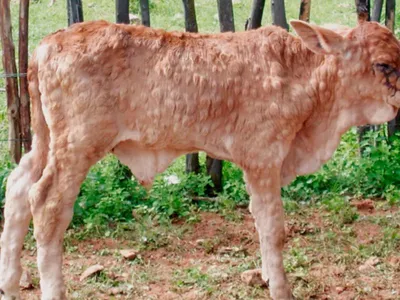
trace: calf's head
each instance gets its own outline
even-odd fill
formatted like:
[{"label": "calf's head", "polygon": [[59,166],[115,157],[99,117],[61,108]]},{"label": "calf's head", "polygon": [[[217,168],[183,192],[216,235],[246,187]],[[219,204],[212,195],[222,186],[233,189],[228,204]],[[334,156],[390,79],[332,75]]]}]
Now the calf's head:
[{"label": "calf's head", "polygon": [[395,116],[400,105],[400,43],[388,29],[374,22],[362,22],[353,29],[335,31],[313,25],[300,21],[292,21],[291,25],[302,40],[305,46],[314,53],[325,56],[323,61],[324,67],[328,70],[325,74],[330,72],[337,75],[327,79],[327,82],[335,92],[335,97],[340,103],[340,109],[358,108],[353,125],[360,125],[366,123],[376,124],[388,121]]}]

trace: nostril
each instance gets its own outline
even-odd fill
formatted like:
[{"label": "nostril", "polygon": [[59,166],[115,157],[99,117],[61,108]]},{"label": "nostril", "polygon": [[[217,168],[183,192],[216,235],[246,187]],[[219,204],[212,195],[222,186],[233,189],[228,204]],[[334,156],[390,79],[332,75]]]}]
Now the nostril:
[{"label": "nostril", "polygon": [[4,291],[1,289],[0,290],[0,295],[5,295]]}]

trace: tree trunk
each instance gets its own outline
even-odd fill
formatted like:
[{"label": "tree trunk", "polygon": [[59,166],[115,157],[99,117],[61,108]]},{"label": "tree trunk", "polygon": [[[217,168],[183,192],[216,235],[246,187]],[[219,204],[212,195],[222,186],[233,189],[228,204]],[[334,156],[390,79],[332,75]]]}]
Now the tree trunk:
[{"label": "tree trunk", "polygon": [[[20,102],[21,134],[23,142],[25,153],[29,152],[31,149],[31,141],[30,118],[30,101],[28,89],[28,82],[26,76],[22,76],[20,79]],[[29,9],[29,0],[20,0],[19,27],[19,70],[20,74],[26,74],[28,66],[28,31]]]},{"label": "tree trunk", "polygon": [[129,15],[129,0],[116,0],[116,22],[119,23],[130,24]]},{"label": "tree trunk", "polygon": [[233,32],[235,31],[234,24],[234,18],[233,11],[232,0],[217,0],[218,8],[218,13],[220,25],[220,30],[221,32],[225,32],[229,31]]},{"label": "tree trunk", "polygon": [[194,0],[183,0],[184,13],[185,21],[185,28],[187,32],[198,32],[198,27],[196,17],[195,5]]},{"label": "tree trunk", "polygon": [[358,19],[359,23],[361,21],[370,21],[370,0],[355,0],[356,8]]},{"label": "tree trunk", "polygon": [[[386,0],[385,26],[386,25],[392,32],[394,32],[395,26],[395,0]],[[388,122],[388,136],[390,137],[400,130],[400,112],[399,112],[394,120]]]},{"label": "tree trunk", "polygon": [[289,27],[286,18],[285,9],[285,5],[284,0],[271,0],[271,11],[273,23],[273,25],[279,26],[289,31]]},{"label": "tree trunk", "polygon": [[[370,0],[355,0],[356,9],[358,20],[358,22],[367,21],[371,20],[370,19]],[[363,154],[365,150],[365,146],[362,142],[367,132],[371,131],[374,129],[372,125],[367,124],[367,125],[360,126],[357,128],[358,136],[359,147],[359,151],[361,155]]]},{"label": "tree trunk", "polygon": [[83,16],[82,1],[80,0],[67,0],[68,21],[68,24],[69,26],[75,23],[83,22],[84,20]]},{"label": "tree trunk", "polygon": [[303,21],[309,22],[310,18],[311,2],[311,0],[301,0],[300,8],[299,19]]},{"label": "tree trunk", "polygon": [[10,11],[9,0],[0,0],[0,30],[3,53],[3,65],[5,73],[10,75],[6,75],[7,106],[9,126],[9,146],[12,162],[19,163],[21,156],[21,142],[20,119],[20,100],[18,94],[18,90],[17,69],[15,61],[15,48],[13,43],[12,34],[11,18]]},{"label": "tree trunk", "polygon": [[[233,9],[232,0],[217,0],[219,21],[220,23],[220,28],[221,32],[235,31]],[[207,155],[206,162],[207,172],[210,176],[214,186],[209,192],[209,195],[214,195],[218,192],[222,191],[222,168],[223,164],[221,160],[214,159]]]},{"label": "tree trunk", "polygon": [[386,0],[386,8],[385,21],[385,25],[393,32],[394,32],[395,26],[395,7],[396,1],[394,0]]},{"label": "tree trunk", "polygon": [[199,158],[199,154],[197,153],[186,154],[186,172],[189,173],[193,173],[197,174],[200,173],[200,167]]},{"label": "tree trunk", "polygon": [[374,2],[371,19],[373,21],[380,22],[382,11],[383,4],[383,0],[375,0]]},{"label": "tree trunk", "polygon": [[247,30],[255,29],[260,27],[262,22],[262,18],[265,5],[265,0],[253,0],[253,3],[250,17],[247,22],[245,28]]},{"label": "tree trunk", "polygon": [[149,0],[140,0],[141,16],[142,20],[142,24],[145,26],[151,27],[150,26],[150,15],[149,4]]},{"label": "tree trunk", "polygon": [[222,190],[222,172],[223,162],[220,160],[211,158],[210,156],[207,156],[206,161],[207,174],[210,176],[213,183],[213,188],[210,187],[206,193],[210,196],[215,196],[217,192],[221,192]]},{"label": "tree trunk", "polygon": [[[185,28],[187,32],[198,32],[198,27],[196,18],[195,5],[194,0],[182,0],[183,4],[185,20]],[[189,173],[194,173],[198,174],[200,171],[199,154],[197,153],[186,154],[186,172]]]}]

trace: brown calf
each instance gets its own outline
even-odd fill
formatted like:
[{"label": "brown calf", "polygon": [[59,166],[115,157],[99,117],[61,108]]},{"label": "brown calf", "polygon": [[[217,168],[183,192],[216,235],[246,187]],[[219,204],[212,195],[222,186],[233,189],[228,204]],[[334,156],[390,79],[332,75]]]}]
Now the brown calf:
[{"label": "brown calf", "polygon": [[272,299],[293,299],[283,266],[282,253],[284,242],[284,214],[279,190],[297,175],[313,172],[330,158],[344,132],[353,125],[383,123],[395,117],[400,103],[399,83],[400,51],[399,43],[388,30],[376,23],[361,23],[354,29],[334,31],[298,21],[290,23],[301,38],[296,37],[277,27],[267,27],[248,32],[211,35],[171,32],[138,26],[120,25],[100,21],[78,24],[46,37],[37,49],[30,63],[29,86],[32,99],[34,139],[32,151],[23,158],[19,166],[8,178],[5,213],[5,227],[1,238],[0,287],[4,299],[19,299],[18,282],[21,274],[20,255],[24,237],[33,216],[43,299],[65,299],[65,288],[61,271],[63,235],[72,218],[74,201],[89,168],[106,154],[112,152],[129,167],[141,183],[149,186],[157,172],[162,172],[177,156],[194,151],[205,151],[217,158],[233,161],[243,169],[251,199],[250,209],[254,216],[261,244],[263,278],[269,280]]}]

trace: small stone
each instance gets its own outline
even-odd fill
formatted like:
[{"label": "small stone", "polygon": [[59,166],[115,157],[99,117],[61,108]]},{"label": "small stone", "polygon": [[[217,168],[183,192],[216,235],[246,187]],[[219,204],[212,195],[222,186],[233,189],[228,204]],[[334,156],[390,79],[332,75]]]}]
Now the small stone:
[{"label": "small stone", "polygon": [[218,254],[222,255],[227,254],[231,254],[229,253],[235,252],[235,249],[231,247],[222,247],[218,249]]},{"label": "small stone", "polygon": [[196,242],[196,245],[200,246],[204,244],[205,243],[205,239],[200,239],[196,240],[195,244]]},{"label": "small stone", "polygon": [[255,270],[250,270],[246,271],[241,274],[241,278],[243,282],[250,286],[267,286],[267,284],[262,278],[262,273],[261,269],[253,269]]},{"label": "small stone", "polygon": [[33,288],[33,283],[31,275],[28,271],[24,270],[21,277],[20,282],[20,287],[23,289],[29,289]]},{"label": "small stone", "polygon": [[359,271],[361,272],[373,270],[376,265],[380,263],[380,259],[376,257],[370,257],[364,264],[359,267]]},{"label": "small stone", "polygon": [[138,251],[137,251],[133,249],[127,249],[125,250],[120,250],[120,254],[126,259],[128,260],[132,260],[136,258],[138,254]]},{"label": "small stone", "polygon": [[94,275],[104,270],[104,267],[101,265],[93,265],[85,270],[83,274],[81,275],[80,280],[81,282]]},{"label": "small stone", "polygon": [[114,295],[114,296],[119,294],[123,294],[123,293],[122,289],[121,289],[117,287],[115,287],[111,288],[108,292],[108,294],[112,296]]},{"label": "small stone", "polygon": [[222,247],[218,249],[218,254],[221,255],[237,255],[242,254],[246,255],[247,253],[246,249],[238,247]]},{"label": "small stone", "polygon": [[375,208],[374,203],[371,199],[365,199],[367,200],[355,201],[351,202],[350,205],[357,208],[357,210],[362,211],[367,211],[372,212],[374,209]]},{"label": "small stone", "polygon": [[335,289],[338,294],[342,294],[340,293],[344,292],[345,288],[343,287],[336,287]]},{"label": "small stone", "polygon": [[109,278],[115,280],[118,278],[118,275],[113,272],[109,272],[108,275]]},{"label": "small stone", "polygon": [[374,257],[371,257],[364,263],[367,264],[371,266],[375,266],[379,264],[380,263],[380,259],[379,258],[372,256]]},{"label": "small stone", "polygon": [[206,297],[205,299],[205,291],[195,290],[191,290],[183,294],[182,295],[182,299],[188,300],[192,300],[207,299]]},{"label": "small stone", "polygon": [[164,296],[165,298],[163,299],[167,300],[171,300],[180,299],[180,295],[175,293],[171,291],[167,291]]}]

